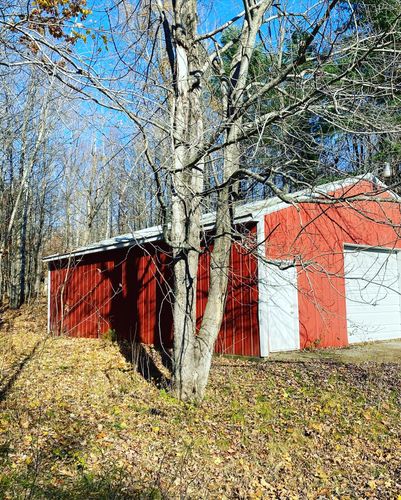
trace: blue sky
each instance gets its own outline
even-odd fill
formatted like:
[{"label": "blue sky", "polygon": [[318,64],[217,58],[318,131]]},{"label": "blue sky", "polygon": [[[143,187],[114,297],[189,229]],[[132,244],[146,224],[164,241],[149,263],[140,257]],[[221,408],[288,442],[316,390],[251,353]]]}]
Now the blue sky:
[{"label": "blue sky", "polygon": [[[199,8],[199,18],[204,20],[199,29],[200,32],[206,32],[220,25],[239,13],[243,10],[243,4],[242,0],[199,0],[198,4]],[[102,27],[107,30],[107,17],[104,10],[109,6],[116,5],[115,0],[98,1],[100,0],[88,0],[88,7],[93,9],[93,14],[88,17],[84,24],[88,28],[94,28],[94,32],[101,32]],[[111,113],[106,110],[102,110],[94,105],[87,102],[82,106],[90,116],[92,113],[92,108],[96,109],[98,113],[104,113],[104,122],[103,129],[108,126],[117,127],[122,135],[125,135],[124,130],[126,125],[130,134],[133,126],[123,114],[115,113]],[[106,70],[107,76],[111,76],[111,71],[117,59],[111,46],[109,51],[104,50],[95,56],[95,66],[101,74],[102,70]],[[282,0],[280,4],[284,7],[287,6],[298,12],[304,10],[307,5],[313,5],[318,0]],[[78,42],[76,48],[80,55],[86,57],[91,58],[93,52],[95,52],[95,44],[89,37],[86,44]],[[272,41],[273,47],[275,37],[273,33]],[[105,117],[111,117],[110,121]],[[275,23],[270,24],[273,27]]]}]

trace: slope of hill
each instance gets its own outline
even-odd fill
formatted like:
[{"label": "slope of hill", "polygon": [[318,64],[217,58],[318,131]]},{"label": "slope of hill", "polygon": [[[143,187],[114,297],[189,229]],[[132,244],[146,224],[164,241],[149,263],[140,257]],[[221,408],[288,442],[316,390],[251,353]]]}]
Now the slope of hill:
[{"label": "slope of hill", "polygon": [[401,365],[394,363],[376,363],[348,364],[318,359],[259,362],[222,358],[215,359],[206,400],[200,408],[183,405],[172,398],[166,390],[144,380],[122,354],[117,344],[104,340],[53,338],[44,335],[44,310],[25,308],[17,314],[5,313],[0,335],[0,498],[233,498],[352,498],[356,497],[395,498],[401,493],[401,428],[400,415],[401,393]]}]

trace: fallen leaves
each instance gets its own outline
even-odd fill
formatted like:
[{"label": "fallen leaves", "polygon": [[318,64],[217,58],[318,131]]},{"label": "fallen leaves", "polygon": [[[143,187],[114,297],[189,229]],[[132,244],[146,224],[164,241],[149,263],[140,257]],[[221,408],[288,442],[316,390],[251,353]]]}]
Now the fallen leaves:
[{"label": "fallen leaves", "polygon": [[401,490],[401,432],[400,413],[401,370],[398,364],[377,365],[372,362],[359,366],[313,361],[301,364],[294,362],[260,363],[222,358],[215,359],[206,400],[200,408],[183,405],[172,398],[168,392],[144,381],[120,353],[117,345],[110,342],[86,339],[46,338],[36,323],[38,315],[25,310],[16,317],[7,317],[7,327],[0,332],[1,381],[6,384],[22,360],[28,357],[39,340],[41,345],[10,385],[0,407],[0,497],[9,498],[185,498],[396,498]]}]

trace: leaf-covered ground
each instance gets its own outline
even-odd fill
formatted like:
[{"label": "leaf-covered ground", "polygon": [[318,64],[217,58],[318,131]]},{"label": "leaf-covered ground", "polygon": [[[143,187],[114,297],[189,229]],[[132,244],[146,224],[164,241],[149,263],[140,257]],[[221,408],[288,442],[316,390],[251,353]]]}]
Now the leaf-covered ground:
[{"label": "leaf-covered ground", "polygon": [[317,360],[256,362],[221,358],[215,360],[206,400],[201,408],[186,406],[172,399],[168,393],[145,381],[122,356],[117,345],[108,341],[44,337],[43,311],[25,309],[17,315],[3,315],[4,322],[0,332],[0,498],[154,498],[357,498],[398,499],[401,492],[401,365],[396,363],[376,364],[372,362],[357,364]]}]

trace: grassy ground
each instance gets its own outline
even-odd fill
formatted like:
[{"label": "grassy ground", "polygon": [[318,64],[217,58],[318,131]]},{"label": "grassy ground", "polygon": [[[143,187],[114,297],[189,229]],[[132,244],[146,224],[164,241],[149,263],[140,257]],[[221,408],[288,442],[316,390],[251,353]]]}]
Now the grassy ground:
[{"label": "grassy ground", "polygon": [[308,350],[280,353],[275,353],[269,357],[269,361],[298,361],[305,362],[312,360],[333,361],[339,363],[355,363],[357,364],[372,361],[378,363],[401,363],[401,340],[395,340],[360,344],[356,344],[346,348],[336,349],[328,349]]},{"label": "grassy ground", "polygon": [[121,354],[116,344],[104,341],[45,338],[42,312],[23,310],[18,317],[5,316],[5,322],[0,332],[0,498],[151,498],[156,499],[167,498],[401,498],[401,365],[396,363],[345,363],[322,359],[279,359],[262,363],[220,358],[215,360],[206,400],[200,408],[186,406],[172,399],[168,393],[143,380]]}]

